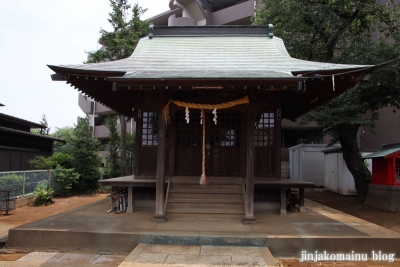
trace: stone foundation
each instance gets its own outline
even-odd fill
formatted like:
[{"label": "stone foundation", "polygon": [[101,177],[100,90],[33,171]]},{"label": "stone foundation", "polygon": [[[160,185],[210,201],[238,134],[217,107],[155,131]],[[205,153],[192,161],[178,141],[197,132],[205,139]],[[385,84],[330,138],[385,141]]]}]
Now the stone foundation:
[{"label": "stone foundation", "polygon": [[380,185],[370,184],[368,193],[367,198],[365,204],[368,206],[379,209],[387,211],[396,212],[400,210],[400,186]]}]

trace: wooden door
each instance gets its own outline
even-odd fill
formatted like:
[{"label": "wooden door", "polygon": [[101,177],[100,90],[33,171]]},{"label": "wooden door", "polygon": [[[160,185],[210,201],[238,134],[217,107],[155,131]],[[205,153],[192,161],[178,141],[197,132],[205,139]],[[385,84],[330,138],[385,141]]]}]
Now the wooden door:
[{"label": "wooden door", "polygon": [[175,175],[196,175],[200,176],[202,172],[202,126],[200,123],[200,110],[189,110],[189,122],[188,124],[185,118],[185,112],[181,111],[177,111],[175,116],[176,122],[175,147]]},{"label": "wooden door", "polygon": [[241,113],[238,111],[227,111],[221,110],[217,112],[217,124],[214,120],[214,114],[210,113],[207,117],[207,158],[207,174],[211,176],[240,176],[240,164],[241,126]]}]

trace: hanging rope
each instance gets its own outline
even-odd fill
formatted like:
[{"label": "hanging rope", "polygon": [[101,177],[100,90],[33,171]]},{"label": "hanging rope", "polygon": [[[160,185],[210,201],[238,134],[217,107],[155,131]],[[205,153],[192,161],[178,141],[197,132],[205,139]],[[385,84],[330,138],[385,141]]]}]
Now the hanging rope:
[{"label": "hanging rope", "polygon": [[205,161],[206,161],[205,157],[206,149],[206,144],[205,140],[206,130],[205,110],[203,108],[201,111],[202,135],[202,174],[200,179],[200,183],[201,185],[205,185],[207,184],[207,180],[205,172],[206,172],[205,165]]},{"label": "hanging rope", "polygon": [[204,109],[212,110],[216,109],[220,109],[229,108],[237,105],[244,104],[249,104],[249,100],[247,95],[245,97],[224,103],[216,104],[207,104],[193,103],[178,101],[173,100],[169,101],[167,105],[164,107],[162,116],[166,124],[168,124],[170,120],[169,111],[169,104],[173,103],[178,106],[187,108]]}]

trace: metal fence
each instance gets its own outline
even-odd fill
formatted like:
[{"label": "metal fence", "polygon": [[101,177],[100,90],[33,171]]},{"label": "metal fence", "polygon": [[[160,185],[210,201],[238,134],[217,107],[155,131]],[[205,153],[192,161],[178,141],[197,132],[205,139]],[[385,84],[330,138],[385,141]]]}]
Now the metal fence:
[{"label": "metal fence", "polygon": [[48,181],[49,184],[54,190],[55,184],[54,172],[50,170],[35,170],[33,171],[26,171],[4,172],[0,172],[0,190],[13,190],[14,192],[13,196],[18,197],[32,194],[34,190],[38,183],[44,180]]}]

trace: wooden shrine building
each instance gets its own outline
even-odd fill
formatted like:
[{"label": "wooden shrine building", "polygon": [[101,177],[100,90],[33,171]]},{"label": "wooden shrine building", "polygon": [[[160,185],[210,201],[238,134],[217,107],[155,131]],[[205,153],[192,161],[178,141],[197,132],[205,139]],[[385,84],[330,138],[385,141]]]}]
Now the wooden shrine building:
[{"label": "wooden shrine building", "polygon": [[281,162],[281,120],[285,118],[292,120],[333,98],[355,85],[371,71],[371,66],[347,65],[305,61],[291,58],[282,40],[273,36],[271,27],[258,26],[201,26],[151,27],[149,36],[141,39],[131,57],[116,61],[88,64],[59,66],[49,65],[56,74],[52,75],[53,80],[65,81],[76,89],[129,118],[133,117],[137,123],[136,136],[136,159],[134,171],[134,177],[154,176],[156,180],[155,218],[162,220],[166,218],[165,207],[166,181],[171,177],[197,177],[197,184],[204,171],[210,187],[214,177],[226,177],[225,184],[229,184],[229,179],[242,178],[245,186],[244,199],[244,222],[254,222],[254,180],[262,181],[270,177],[280,178]]}]

